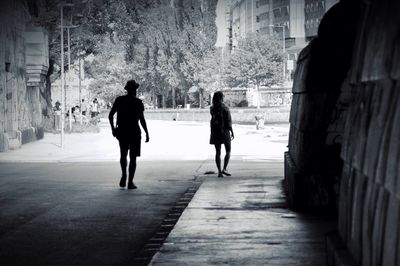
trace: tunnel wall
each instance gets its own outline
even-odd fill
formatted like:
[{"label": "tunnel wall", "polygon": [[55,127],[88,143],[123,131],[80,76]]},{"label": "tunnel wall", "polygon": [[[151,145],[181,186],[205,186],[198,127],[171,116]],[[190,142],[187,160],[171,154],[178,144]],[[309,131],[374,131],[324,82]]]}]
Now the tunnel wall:
[{"label": "tunnel wall", "polygon": [[348,78],[342,86],[342,91],[348,95],[348,108],[346,116],[341,154],[344,164],[341,180],[339,203],[339,219],[338,223],[340,236],[355,262],[361,265],[400,265],[400,185],[400,82],[400,1],[396,0],[377,1],[379,0],[362,2],[362,13],[358,29],[358,34],[353,52],[353,58]]},{"label": "tunnel wall", "polygon": [[[333,70],[318,73],[323,67],[314,67],[324,63],[311,64],[312,56],[317,54],[321,60],[330,61],[329,54],[335,52],[328,49],[311,52],[314,44],[309,44],[300,54],[293,87],[293,98],[290,119],[289,151],[285,155],[285,181],[289,202],[294,206],[298,204],[308,207],[325,206],[324,195],[333,191],[333,197],[339,187],[337,198],[325,197],[325,199],[337,200],[338,211],[338,233],[328,236],[327,247],[327,265],[400,265],[400,164],[400,0],[360,0],[354,2],[357,10],[354,35],[356,40],[352,43],[349,66],[343,65],[339,67],[346,72],[337,95],[335,87],[328,88],[323,84],[329,84],[330,74],[337,75]],[[335,36],[336,32],[322,30],[320,25],[317,40],[323,35],[337,38],[343,43],[347,43],[346,34]],[[336,159],[334,146],[339,148],[338,156],[342,163],[329,168]],[[330,25],[340,23],[331,11]],[[337,170],[341,170],[338,176],[330,175]],[[310,83],[309,76],[318,81]],[[332,151],[326,148],[333,144]],[[322,74],[323,78],[316,78]]]},{"label": "tunnel wall", "polygon": [[309,43],[299,54],[292,90],[293,94],[290,115],[289,151],[285,155],[285,183],[290,206],[299,209],[314,209],[331,211],[337,208],[338,188],[343,163],[340,157],[340,150],[343,137],[344,116],[346,108],[343,104],[347,97],[342,93],[341,87],[349,70],[355,38],[358,10],[352,2],[340,2],[329,10],[322,19],[318,31],[318,36]]}]

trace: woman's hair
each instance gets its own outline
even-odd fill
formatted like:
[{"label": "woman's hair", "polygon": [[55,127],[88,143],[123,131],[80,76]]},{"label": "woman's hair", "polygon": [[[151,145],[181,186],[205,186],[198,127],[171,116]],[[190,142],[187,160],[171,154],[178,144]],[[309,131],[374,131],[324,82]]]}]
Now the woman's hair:
[{"label": "woman's hair", "polygon": [[215,92],[213,96],[212,101],[213,106],[220,106],[222,104],[223,100],[223,93],[220,91],[216,91],[218,92]]}]

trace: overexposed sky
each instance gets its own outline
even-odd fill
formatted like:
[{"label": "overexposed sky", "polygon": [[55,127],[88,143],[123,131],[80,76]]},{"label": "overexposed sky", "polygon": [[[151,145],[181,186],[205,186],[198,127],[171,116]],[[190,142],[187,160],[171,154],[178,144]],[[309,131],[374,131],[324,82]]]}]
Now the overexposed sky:
[{"label": "overexposed sky", "polygon": [[225,46],[226,41],[225,40],[227,34],[225,22],[225,8],[227,4],[230,0],[218,0],[217,9],[216,8],[217,17],[216,15],[217,35],[217,40],[215,46],[220,47]]}]

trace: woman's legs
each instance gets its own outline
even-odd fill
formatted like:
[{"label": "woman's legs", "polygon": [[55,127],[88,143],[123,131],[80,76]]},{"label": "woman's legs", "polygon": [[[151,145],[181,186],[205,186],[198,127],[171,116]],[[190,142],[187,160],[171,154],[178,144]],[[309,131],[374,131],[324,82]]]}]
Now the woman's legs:
[{"label": "woman's legs", "polygon": [[222,177],[221,164],[221,157],[220,159],[221,153],[221,144],[215,144],[214,143],[216,152],[215,156],[215,160],[218,170],[218,176],[221,177]]},{"label": "woman's legs", "polygon": [[226,172],[228,164],[229,164],[230,157],[231,151],[231,144],[232,143],[228,142],[224,144],[225,146],[225,150],[226,152],[224,160],[224,165],[223,170],[222,172],[227,175],[230,176],[230,174]]}]

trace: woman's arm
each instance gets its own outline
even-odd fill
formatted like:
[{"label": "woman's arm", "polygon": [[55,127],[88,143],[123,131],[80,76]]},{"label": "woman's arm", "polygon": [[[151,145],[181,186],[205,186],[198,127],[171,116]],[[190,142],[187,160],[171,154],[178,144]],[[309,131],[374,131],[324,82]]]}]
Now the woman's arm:
[{"label": "woman's arm", "polygon": [[232,126],[232,122],[231,113],[228,107],[227,109],[227,127],[231,134],[231,137],[232,141],[234,138],[234,134]]}]

